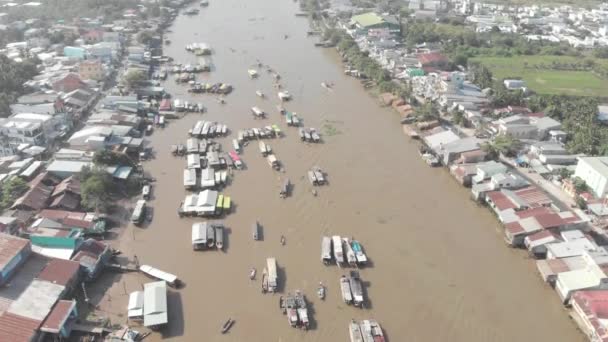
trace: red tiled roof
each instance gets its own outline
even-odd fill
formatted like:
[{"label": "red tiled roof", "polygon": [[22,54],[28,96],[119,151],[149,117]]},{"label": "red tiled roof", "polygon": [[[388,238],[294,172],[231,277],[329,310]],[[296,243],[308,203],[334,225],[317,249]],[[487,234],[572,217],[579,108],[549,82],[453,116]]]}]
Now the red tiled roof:
[{"label": "red tiled roof", "polygon": [[492,202],[499,211],[501,211],[509,209],[514,209],[517,207],[516,206],[505,194],[500,191],[491,191],[486,194],[486,198]]},{"label": "red tiled roof", "polygon": [[2,269],[18,254],[31,243],[29,240],[6,234],[0,232],[0,269]]},{"label": "red tiled roof", "polygon": [[538,232],[531,235],[527,237],[530,242],[531,242],[547,238],[548,237],[552,237],[550,236],[556,237],[554,233],[550,230],[544,230],[539,232]]},{"label": "red tiled roof", "polygon": [[514,221],[516,222],[512,222],[505,224],[505,230],[506,230],[513,236],[520,234],[525,232],[525,231],[519,222],[520,221]]},{"label": "red tiled roof", "polygon": [[541,190],[539,188],[532,186],[524,188],[514,191],[514,193],[527,202],[530,207],[537,207],[551,204],[552,202],[550,198]]},{"label": "red tiled roof", "polygon": [[528,217],[537,216],[537,215],[554,213],[555,212],[551,209],[547,207],[539,207],[535,208],[532,208],[520,211],[518,211],[515,213],[520,219],[524,219]]},{"label": "red tiled roof", "polygon": [[567,223],[566,221],[557,214],[556,213],[553,213],[549,214],[543,214],[535,216],[535,218],[537,221],[542,227],[546,229],[559,227]]},{"label": "red tiled roof", "polygon": [[600,291],[578,291],[573,294],[572,301],[578,305],[585,315],[582,318],[590,323],[598,336],[601,337],[601,341],[608,341],[608,332],[603,323],[599,320],[608,319],[608,291],[602,290]]},{"label": "red tiled roof", "polygon": [[32,337],[35,335],[35,331],[39,328],[41,322],[33,319],[5,312],[0,317],[0,342],[30,342]]},{"label": "red tiled roof", "polygon": [[61,328],[65,323],[69,316],[75,305],[75,301],[63,300],[59,300],[46,318],[42,324],[41,329],[43,331],[51,333],[59,333]]},{"label": "red tiled roof", "polygon": [[38,276],[37,279],[48,281],[52,283],[65,286],[76,276],[80,266],[78,262],[70,260],[56,259],[52,259],[41,272]]}]

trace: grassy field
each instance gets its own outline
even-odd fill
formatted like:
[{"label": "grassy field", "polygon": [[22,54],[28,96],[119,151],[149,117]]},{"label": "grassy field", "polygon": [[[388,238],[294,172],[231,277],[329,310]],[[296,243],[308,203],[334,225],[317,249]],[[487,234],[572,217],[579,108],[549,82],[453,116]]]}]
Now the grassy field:
[{"label": "grassy field", "polygon": [[[562,56],[518,56],[516,57],[483,57],[473,58],[472,61],[477,61],[488,67],[496,79],[512,78],[523,79],[529,88],[538,93],[545,94],[559,94],[583,96],[593,96],[608,97],[608,80],[601,78],[590,71],[580,71],[552,70],[551,67],[553,62],[561,64],[581,63],[581,58]],[[604,64],[608,68],[608,61],[604,60],[595,60],[596,63]]]}]

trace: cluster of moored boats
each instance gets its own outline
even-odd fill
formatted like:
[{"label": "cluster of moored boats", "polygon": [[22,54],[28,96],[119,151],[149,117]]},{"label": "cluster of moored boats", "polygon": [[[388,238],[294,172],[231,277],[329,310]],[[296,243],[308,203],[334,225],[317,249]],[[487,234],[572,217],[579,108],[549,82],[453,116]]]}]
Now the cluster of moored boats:
[{"label": "cluster of moored boats", "polygon": [[197,222],[192,225],[192,246],[193,250],[206,250],[213,249],[222,250],[224,243],[224,225],[220,222]]},{"label": "cluster of moored boats", "polygon": [[184,73],[191,74],[197,73],[206,72],[210,71],[211,69],[210,63],[206,62],[201,63],[191,64],[182,64],[178,63],[174,64],[168,69],[162,68],[160,72],[169,72],[173,74],[180,74]]},{"label": "cluster of moored boats", "polygon": [[331,237],[327,236],[322,236],[321,247],[321,260],[326,266],[335,263],[340,267],[347,265],[353,267],[363,266],[363,265],[367,264],[368,258],[364,252],[361,244],[356,240],[352,240],[335,235]]},{"label": "cluster of moored boats", "polygon": [[186,51],[191,52],[198,56],[211,55],[212,53],[212,49],[205,43],[190,43],[192,44],[187,44],[185,47]]},{"label": "cluster of moored boats", "polygon": [[205,112],[206,110],[205,106],[201,103],[194,103],[187,101],[183,101],[179,99],[175,99],[172,101],[167,98],[162,99],[159,105],[159,113],[170,113],[171,111],[180,112]]},{"label": "cluster of moored boats", "polygon": [[205,93],[212,94],[227,95],[232,92],[233,88],[230,84],[224,83],[201,83],[189,81],[190,87],[188,90],[188,92],[196,94],[200,94]]},{"label": "cluster of moored boats", "polygon": [[250,140],[259,139],[277,138],[282,136],[282,132],[279,126],[275,124],[259,128],[252,128],[240,130],[237,135],[237,140],[240,144],[244,144]]},{"label": "cluster of moored boats", "polygon": [[315,128],[302,128],[304,127],[298,129],[301,141],[305,142],[320,143],[321,139]]},{"label": "cluster of moored boats", "polygon": [[[198,138],[208,138],[222,136],[229,134],[229,130],[226,124],[215,122],[210,121],[198,120],[194,125],[188,132],[191,137]],[[217,148],[219,151],[219,144],[211,144],[218,146]]]},{"label": "cluster of moored boats", "polygon": [[340,278],[340,289],[342,298],[345,303],[349,305],[353,305],[357,307],[364,307],[365,301],[363,290],[363,285],[358,272],[356,271],[351,271],[349,277],[342,275]]},{"label": "cluster of moored boats", "polygon": [[308,309],[306,299],[304,295],[297,289],[294,294],[287,294],[279,298],[279,305],[282,311],[287,317],[289,324],[293,327],[297,327],[306,330],[309,328],[310,324],[308,313]]}]

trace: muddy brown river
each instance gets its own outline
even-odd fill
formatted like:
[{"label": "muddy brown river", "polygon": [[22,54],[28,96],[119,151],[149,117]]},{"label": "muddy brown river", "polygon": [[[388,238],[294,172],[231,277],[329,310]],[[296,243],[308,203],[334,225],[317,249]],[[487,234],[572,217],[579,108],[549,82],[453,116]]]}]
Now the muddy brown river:
[{"label": "muddy brown river", "polygon": [[[129,225],[115,245],[128,256],[137,255],[140,261],[178,275],[187,286],[169,293],[170,324],[162,334],[154,333],[145,340],[218,341],[349,341],[348,324],[351,319],[378,319],[390,341],[584,341],[551,288],[543,284],[525,253],[505,247],[498,222],[489,211],[470,202],[468,191],[458,185],[444,169],[431,169],[418,157],[417,146],[402,133],[397,114],[380,107],[355,79],[344,76],[335,51],[312,47],[315,39],[306,37],[308,21],[294,16],[299,5],[289,0],[213,1],[196,16],[180,16],[171,27],[165,53],[184,63],[196,63],[196,57],[183,49],[190,42],[207,42],[213,49],[214,71],[197,79],[231,83],[236,88],[221,106],[213,95],[191,95],[171,78],[164,84],[174,97],[202,102],[209,108],[206,114],[190,114],[159,129],[150,138],[157,157],[144,165],[157,180],[150,205],[154,211],[153,223],[141,229]],[[232,183],[222,192],[232,197],[234,209],[223,221],[228,228],[224,251],[194,252],[191,247],[191,225],[196,219],[178,217],[175,210],[186,194],[181,182],[186,160],[170,156],[170,144],[186,141],[188,129],[198,120],[211,120],[226,123],[233,134],[219,140],[227,151],[238,130],[277,123],[286,134],[283,138],[268,141],[285,168],[285,174],[272,170],[258,152],[257,142],[250,143],[241,155],[247,169],[234,172]],[[335,234],[359,239],[372,262],[360,271],[369,300],[368,309],[358,309],[342,303],[338,278],[349,271],[320,263],[320,236]],[[283,291],[303,290],[311,304],[312,331],[291,328],[278,306],[279,294],[261,294],[259,281],[248,280],[249,268],[256,267],[260,276],[267,257],[277,257]],[[323,144],[307,145],[300,142],[296,129],[288,127],[275,108],[278,101],[271,76],[262,70],[258,79],[250,80],[246,71],[258,60],[280,72],[283,84],[295,98],[284,107],[299,114],[306,126],[317,127],[322,134]],[[99,307],[116,322],[125,322],[128,292],[139,290],[148,279],[136,274],[108,277],[99,285],[109,288]],[[318,189],[318,197],[312,195],[305,171],[317,164],[327,172],[329,185]],[[285,200],[278,197],[282,178],[287,177],[294,183],[293,196]],[[264,227],[264,241],[252,241],[250,226],[256,218]],[[255,105],[269,113],[266,120],[254,120],[249,111]],[[316,288],[319,280],[328,285],[326,301],[317,299]],[[229,333],[222,336],[220,328],[229,316],[237,321]],[[323,81],[335,82],[333,92],[320,86]],[[255,96],[258,89],[269,95],[265,100]],[[281,234],[286,237],[286,246],[279,244]]]}]

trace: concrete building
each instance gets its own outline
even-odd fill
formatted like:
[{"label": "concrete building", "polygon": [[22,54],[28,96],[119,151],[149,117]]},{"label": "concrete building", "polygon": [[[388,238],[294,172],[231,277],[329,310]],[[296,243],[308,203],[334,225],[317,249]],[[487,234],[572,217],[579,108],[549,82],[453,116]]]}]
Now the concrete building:
[{"label": "concrete building", "polygon": [[603,267],[598,266],[591,256],[588,254],[583,255],[583,259],[586,263],[586,267],[582,269],[561,273],[557,275],[555,286],[556,291],[564,304],[569,304],[572,294],[577,291],[584,290],[604,290],[608,289],[608,278]]},{"label": "concrete building", "polygon": [[574,176],[583,179],[592,192],[599,198],[605,197],[608,192],[608,157],[603,156],[601,157],[581,157],[578,159],[578,163],[575,170]]}]

